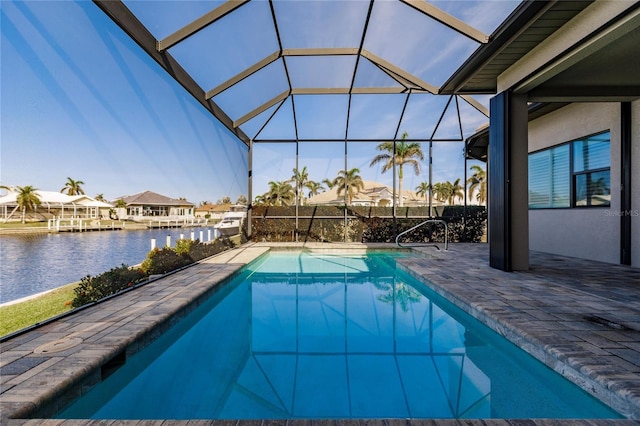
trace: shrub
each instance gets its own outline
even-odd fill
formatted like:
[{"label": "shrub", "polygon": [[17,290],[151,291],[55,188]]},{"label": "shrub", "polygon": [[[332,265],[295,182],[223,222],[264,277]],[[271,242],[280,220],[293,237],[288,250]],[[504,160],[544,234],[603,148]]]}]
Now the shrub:
[{"label": "shrub", "polygon": [[139,269],[133,269],[123,263],[120,267],[115,267],[108,271],[94,277],[88,275],[80,280],[80,284],[74,289],[75,297],[71,303],[72,307],[79,307],[116,293],[134,285],[146,279],[145,273]]},{"label": "shrub", "polygon": [[465,215],[465,208],[462,206],[449,206],[444,208],[443,219],[448,222],[449,232],[449,240],[456,242],[480,242],[486,230],[487,212],[485,206],[466,206],[466,218]]},{"label": "shrub", "polygon": [[80,284],[74,289],[75,297],[71,303],[72,307],[79,307],[94,302],[128,288],[148,278],[149,275],[164,274],[175,270],[233,247],[235,245],[229,239],[223,238],[207,244],[202,243],[198,240],[183,239],[178,241],[175,248],[165,247],[161,249],[155,248],[148,253],[140,268],[133,269],[124,264],[100,275],[93,277],[89,275],[81,279]]},{"label": "shrub", "polygon": [[197,240],[190,243],[187,256],[194,262],[201,260],[214,255],[235,246],[229,239],[223,238],[219,238],[211,242],[206,244]]},{"label": "shrub", "polygon": [[150,251],[141,266],[142,270],[148,275],[164,274],[180,268],[189,264],[192,263],[187,254],[180,254],[170,247],[165,247],[160,249],[156,248]]},{"label": "shrub", "polygon": [[[485,229],[487,216],[486,209],[481,206],[467,206],[465,215],[465,208],[461,206],[448,206],[444,208],[442,217],[435,218],[447,222],[449,242],[481,242]],[[371,218],[363,236],[363,242],[395,242],[395,235],[405,231],[423,222],[426,219],[397,218],[395,225],[396,229],[394,233],[394,224],[392,220],[376,218]],[[433,225],[425,225],[408,234],[405,241],[418,242],[444,242],[444,227],[438,224]]]},{"label": "shrub", "polygon": [[174,249],[174,250],[178,255],[183,256],[188,256],[191,249],[194,244],[199,242],[198,240],[194,241],[189,239],[181,239],[176,242],[176,245]]},{"label": "shrub", "polygon": [[208,244],[203,243],[198,240],[183,239],[178,241],[175,248],[165,247],[161,249],[156,248],[149,252],[146,259],[141,266],[142,270],[148,275],[163,274],[167,273],[216,254],[234,246],[230,240],[220,238]]}]

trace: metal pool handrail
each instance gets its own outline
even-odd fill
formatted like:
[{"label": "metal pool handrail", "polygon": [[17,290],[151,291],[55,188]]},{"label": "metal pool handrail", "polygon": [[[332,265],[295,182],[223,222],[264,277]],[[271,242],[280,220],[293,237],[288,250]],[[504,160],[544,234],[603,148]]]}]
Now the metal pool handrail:
[{"label": "metal pool handrail", "polygon": [[444,225],[445,231],[445,250],[448,251],[448,226],[446,221],[438,219],[430,219],[425,221],[424,221],[417,225],[401,233],[397,236],[395,241],[397,246],[402,248],[405,247],[417,247],[428,246],[433,245],[436,249],[440,250],[437,244],[427,244],[415,243],[407,245],[402,245],[399,241],[400,237],[428,223],[439,223]]}]

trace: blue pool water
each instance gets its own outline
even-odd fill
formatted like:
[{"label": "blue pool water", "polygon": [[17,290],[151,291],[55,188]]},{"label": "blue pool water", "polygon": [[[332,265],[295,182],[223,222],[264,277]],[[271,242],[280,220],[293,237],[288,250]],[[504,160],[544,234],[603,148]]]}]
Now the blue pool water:
[{"label": "blue pool water", "polygon": [[126,364],[61,413],[58,418],[135,419],[420,418],[620,418],[618,414],[433,293],[413,277],[395,268],[394,256],[387,253],[344,257],[298,253],[272,253],[249,265],[204,304],[145,349],[128,359]]}]

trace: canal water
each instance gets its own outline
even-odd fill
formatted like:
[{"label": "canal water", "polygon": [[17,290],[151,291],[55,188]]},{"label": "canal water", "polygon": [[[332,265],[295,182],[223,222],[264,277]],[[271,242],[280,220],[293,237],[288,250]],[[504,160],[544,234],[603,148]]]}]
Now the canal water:
[{"label": "canal water", "polygon": [[185,238],[190,238],[193,231],[196,239],[200,239],[200,231],[203,231],[203,242],[208,240],[207,230],[211,230],[211,238],[214,238],[215,231],[212,227],[202,228],[180,228],[141,230],[131,230],[72,233],[5,235],[0,238],[0,304],[56,288],[66,284],[78,281],[87,275],[95,276],[112,268],[124,264],[131,266],[142,262],[151,248],[151,239],[155,238],[158,248],[166,245],[167,235],[171,236],[171,245],[175,247],[175,243],[183,233]]}]

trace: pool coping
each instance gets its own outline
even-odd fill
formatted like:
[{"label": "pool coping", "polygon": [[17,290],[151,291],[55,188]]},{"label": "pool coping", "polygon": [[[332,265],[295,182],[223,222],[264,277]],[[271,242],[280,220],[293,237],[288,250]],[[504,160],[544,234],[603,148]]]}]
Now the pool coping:
[{"label": "pool coping", "polygon": [[[88,424],[64,420],[44,420],[101,380],[103,376],[149,343],[193,309],[217,289],[219,284],[235,274],[246,264],[270,250],[307,249],[316,252],[344,251],[361,252],[369,250],[395,248],[393,244],[263,243],[250,243],[200,262],[190,267],[112,299],[19,336],[2,344],[0,366],[4,371],[0,376],[0,423],[29,424],[29,418],[38,417],[39,424]],[[583,385],[594,379],[574,365],[553,346],[530,337],[525,330],[514,327],[491,308],[467,299],[452,286],[452,271],[438,276],[430,269],[452,257],[448,254],[431,249],[417,249],[425,255],[418,259],[405,259],[401,261],[405,269],[417,277],[428,279],[433,289],[438,290],[447,298],[563,375],[569,374],[573,381]],[[603,385],[605,393],[599,388],[596,395],[601,399],[610,395],[609,405],[633,418],[640,418],[638,398],[633,394],[625,394],[624,389],[613,389],[595,379],[596,384]],[[497,271],[491,274],[491,279],[510,277],[514,275]],[[508,424],[500,421],[482,420],[482,424]],[[427,421],[410,420],[410,424],[432,424]],[[225,422],[207,422],[202,424],[221,424]],[[358,424],[355,420],[340,424]],[[621,405],[625,412],[615,405]]]}]

